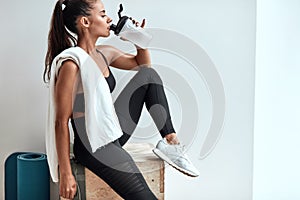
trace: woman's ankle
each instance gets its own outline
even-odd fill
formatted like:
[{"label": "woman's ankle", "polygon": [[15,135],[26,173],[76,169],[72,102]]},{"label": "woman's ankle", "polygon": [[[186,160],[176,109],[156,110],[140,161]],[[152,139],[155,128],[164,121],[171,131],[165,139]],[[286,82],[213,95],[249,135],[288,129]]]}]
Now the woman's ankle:
[{"label": "woman's ankle", "polygon": [[174,145],[179,144],[179,141],[177,136],[176,133],[172,133],[168,134],[164,137],[168,143],[169,144]]}]

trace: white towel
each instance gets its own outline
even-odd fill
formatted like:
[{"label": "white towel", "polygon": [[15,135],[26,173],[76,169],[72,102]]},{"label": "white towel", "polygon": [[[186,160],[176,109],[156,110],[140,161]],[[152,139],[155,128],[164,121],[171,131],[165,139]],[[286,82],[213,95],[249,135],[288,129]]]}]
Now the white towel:
[{"label": "white towel", "polygon": [[123,133],[120,127],[113,103],[112,97],[107,83],[102,73],[94,60],[84,50],[79,47],[72,47],[65,50],[57,56],[55,58],[52,63],[51,72],[51,77],[49,85],[50,90],[49,99],[48,113],[46,125],[46,146],[47,158],[51,175],[53,182],[58,182],[58,161],[56,148],[55,131],[55,96],[54,98],[55,81],[58,71],[64,61],[69,60],[73,60],[78,65],[80,72],[84,95],[85,101],[85,119],[87,135],[93,152],[94,152],[99,148],[121,137]]}]

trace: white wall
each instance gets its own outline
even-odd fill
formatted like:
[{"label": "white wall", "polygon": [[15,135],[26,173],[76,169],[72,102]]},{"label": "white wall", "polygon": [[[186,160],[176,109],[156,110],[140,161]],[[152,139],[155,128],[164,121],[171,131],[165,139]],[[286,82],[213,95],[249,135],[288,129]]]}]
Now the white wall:
[{"label": "white wall", "polygon": [[48,28],[53,1],[41,1],[30,0],[26,1],[7,1],[1,2],[0,13],[1,20],[0,55],[0,88],[1,92],[0,109],[1,107],[0,122],[1,137],[0,144],[0,199],[4,199],[4,162],[7,156],[13,152],[24,151],[44,152],[45,147],[44,138],[45,114],[47,105],[46,102],[47,92],[42,81],[43,63],[46,50]]},{"label": "white wall", "polygon": [[299,188],[300,184],[300,161],[299,157],[300,153],[300,128],[299,124],[300,109],[299,105],[300,99],[300,94],[299,90],[300,80],[300,18],[299,10],[300,6],[300,1],[296,0],[262,0],[257,2],[257,30],[256,73],[255,123],[254,158],[254,200],[283,200],[287,199],[291,200],[300,199],[300,192]]},{"label": "white wall", "polygon": [[[193,144],[189,149],[188,153],[201,173],[200,178],[192,179],[184,176],[170,168],[167,168],[166,181],[166,199],[184,199],[182,198],[213,200],[225,199],[248,200],[252,199],[252,145],[254,98],[255,33],[255,19],[256,9],[254,0],[232,0],[224,1],[220,0],[162,1],[133,1],[126,0],[122,2],[131,15],[139,19],[145,16],[148,20],[147,26],[171,29],[187,36],[203,47],[215,64],[223,80],[226,96],[226,119],[222,136],[214,151],[204,160],[198,160],[200,148],[202,144],[204,132],[199,132]],[[46,49],[46,41],[50,17],[54,5],[54,1],[7,1],[1,4],[1,10],[0,15],[3,20],[1,31],[1,71],[0,75],[1,99],[1,110],[0,114],[1,124],[0,159],[2,163],[9,154],[16,151],[44,151],[44,132],[47,92],[42,82],[43,61]],[[116,20],[115,12],[120,2],[104,0],[105,4],[109,14]],[[205,126],[211,111],[206,108],[200,114],[203,119],[199,126]],[[1,187],[3,187],[3,165],[0,165],[1,177]],[[200,99],[206,98],[207,90],[199,94]],[[171,61],[175,68],[182,67]],[[177,104],[171,98],[170,104]],[[3,188],[0,195],[3,196]]]}]

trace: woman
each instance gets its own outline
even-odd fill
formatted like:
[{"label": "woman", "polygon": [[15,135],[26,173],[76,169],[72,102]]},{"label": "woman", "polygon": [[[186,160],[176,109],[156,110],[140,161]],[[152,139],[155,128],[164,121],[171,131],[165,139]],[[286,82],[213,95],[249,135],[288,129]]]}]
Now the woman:
[{"label": "woman", "polygon": [[[44,80],[50,82],[50,96],[49,112],[46,142],[48,159],[51,175],[54,182],[60,181],[60,196],[71,200],[76,193],[76,181],[72,173],[70,163],[70,139],[68,123],[70,118],[74,132],[74,152],[76,160],[107,182],[123,199],[156,199],[130,156],[122,147],[128,140],[133,132],[140,117],[144,102],[148,110],[155,105],[160,105],[160,111],[150,113],[163,138],[158,143],[153,152],[177,169],[190,176],[198,176],[198,172],[183,153],[171,121],[168,105],[161,79],[155,70],[150,67],[150,56],[148,50],[137,47],[137,55],[126,54],[114,47],[105,45],[95,46],[98,37],[109,37],[111,18],[106,15],[103,3],[99,0],[64,0],[56,3],[52,18],[48,41],[48,49],[45,62]],[[115,80],[110,70],[110,66],[126,70],[138,70],[136,74],[129,82],[113,104],[110,97],[106,96],[106,87],[109,94],[115,87]],[[96,87],[101,92],[95,93],[95,98],[88,92],[93,86],[86,74],[95,79]],[[109,123],[99,123],[93,128],[93,122],[103,122],[109,118]],[[93,61],[82,64],[82,57]],[[94,63],[98,70],[92,72]],[[95,112],[91,108],[100,108]],[[144,19],[140,27],[145,25]],[[118,120],[114,121],[114,113]],[[59,165],[59,173],[56,166]],[[74,57],[73,52],[78,55]]]}]

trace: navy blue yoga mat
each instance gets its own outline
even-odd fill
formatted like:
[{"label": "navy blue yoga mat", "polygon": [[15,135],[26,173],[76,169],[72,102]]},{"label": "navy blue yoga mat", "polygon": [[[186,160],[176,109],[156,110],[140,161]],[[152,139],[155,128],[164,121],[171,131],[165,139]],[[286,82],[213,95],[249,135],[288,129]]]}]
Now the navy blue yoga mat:
[{"label": "navy blue yoga mat", "polygon": [[50,187],[49,176],[49,171],[47,162],[47,158],[45,154],[35,153],[24,153],[26,154],[21,154],[17,156],[17,200],[49,200],[50,196],[50,192],[49,187]]}]

